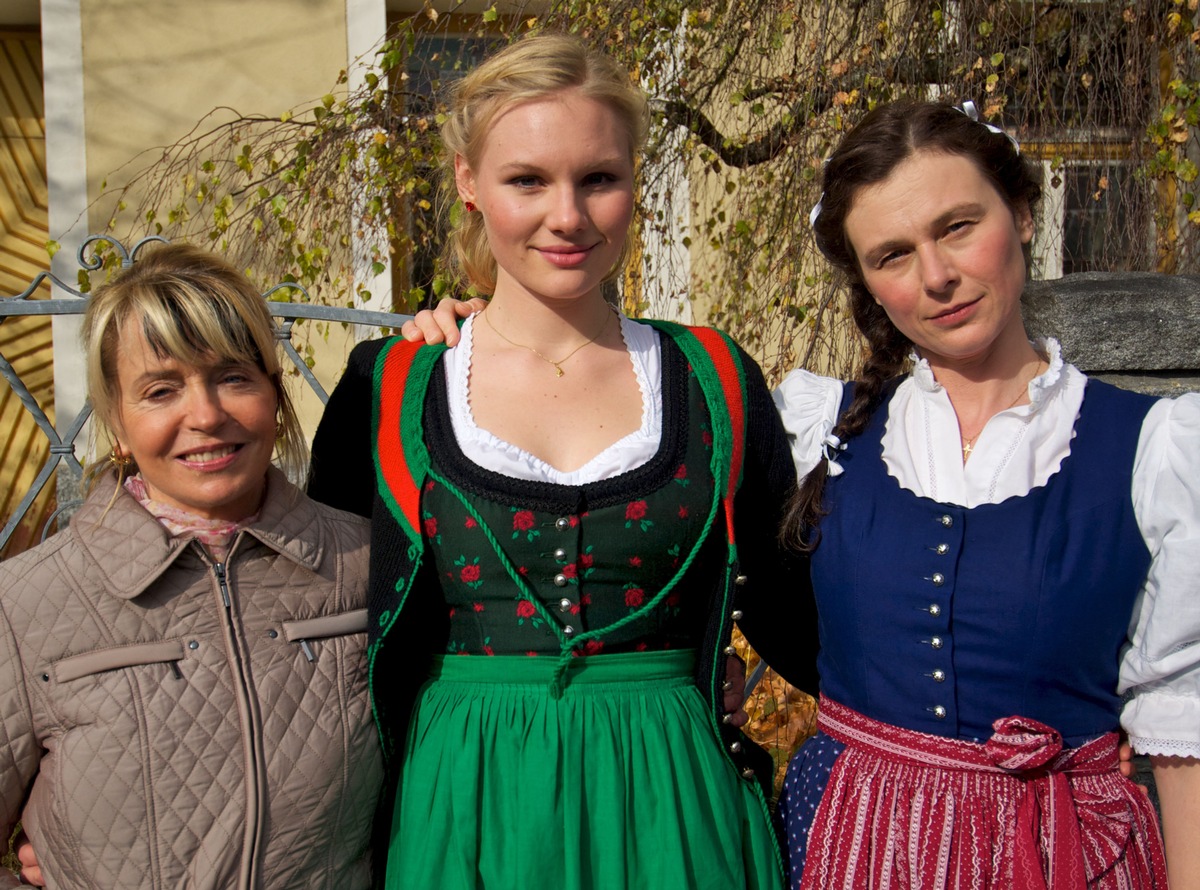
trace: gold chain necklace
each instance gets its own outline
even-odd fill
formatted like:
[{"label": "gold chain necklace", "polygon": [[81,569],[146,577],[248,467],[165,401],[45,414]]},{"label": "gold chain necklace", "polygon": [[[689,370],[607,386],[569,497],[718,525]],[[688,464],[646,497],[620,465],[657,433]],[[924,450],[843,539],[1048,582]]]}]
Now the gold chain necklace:
[{"label": "gold chain necklace", "polygon": [[610,314],[606,314],[601,326],[594,336],[578,346],[565,356],[558,360],[552,359],[530,346],[513,341],[498,330],[491,322],[486,309],[481,313],[490,329],[506,342],[515,347],[524,349],[529,351],[539,358],[555,367],[557,377],[561,378],[565,375],[561,365],[582,349],[594,342],[606,329]]},{"label": "gold chain necklace", "polygon": [[[1043,361],[1039,359],[1033,375],[1018,392],[1015,398],[1008,405],[994,413],[998,414],[1008,410],[1015,406],[1020,399],[1027,393],[1029,383],[1040,374]],[[988,423],[986,419],[978,431],[972,437],[964,437],[962,449],[964,465],[974,450],[974,444]]]}]

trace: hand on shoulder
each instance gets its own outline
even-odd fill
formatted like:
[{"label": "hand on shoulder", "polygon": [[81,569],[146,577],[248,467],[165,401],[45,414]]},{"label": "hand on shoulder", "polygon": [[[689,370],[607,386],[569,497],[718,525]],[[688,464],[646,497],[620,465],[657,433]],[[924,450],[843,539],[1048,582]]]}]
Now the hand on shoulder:
[{"label": "hand on shoulder", "polygon": [[454,346],[459,340],[458,321],[486,308],[487,302],[477,297],[466,301],[461,301],[451,298],[446,298],[440,301],[435,310],[421,310],[409,321],[402,326],[401,335],[410,342],[422,342],[433,344],[445,342],[447,346]]}]

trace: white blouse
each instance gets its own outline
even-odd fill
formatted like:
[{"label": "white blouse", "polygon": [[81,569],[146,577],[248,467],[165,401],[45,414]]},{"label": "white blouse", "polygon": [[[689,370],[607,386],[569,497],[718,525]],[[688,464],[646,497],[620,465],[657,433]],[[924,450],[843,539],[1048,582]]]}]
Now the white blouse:
[{"label": "white blouse", "polygon": [[[1153,561],[1134,610],[1120,668],[1118,691],[1127,697],[1120,720],[1138,753],[1200,757],[1200,393],[1156,401],[1143,422],[1133,467],[1132,494],[1135,516]],[[924,497],[969,508],[1022,495],[1046,483],[1069,453],[1087,378],[1076,368],[1063,362],[1058,342],[1048,338],[1035,344],[1050,366],[1029,384],[1030,404],[1004,410],[988,421],[964,465],[956,416],[946,391],[937,383],[927,362],[917,360],[912,374],[899,385],[891,402],[882,445],[886,470],[902,487]],[[835,424],[844,384],[800,370],[790,372],[774,395],[786,429],[800,478],[822,461],[822,441]]]},{"label": "white blouse", "polygon": [[647,463],[658,451],[662,428],[661,347],[657,331],[649,326],[631,321],[619,314],[621,331],[642,397],[642,419],[639,428],[606,448],[582,466],[572,471],[562,471],[516,445],[506,442],[476,424],[469,403],[469,380],[473,341],[473,315],[462,324],[460,342],[444,354],[444,367],[451,421],[456,440],[466,457],[481,467],[513,478],[576,486],[613,477]]}]

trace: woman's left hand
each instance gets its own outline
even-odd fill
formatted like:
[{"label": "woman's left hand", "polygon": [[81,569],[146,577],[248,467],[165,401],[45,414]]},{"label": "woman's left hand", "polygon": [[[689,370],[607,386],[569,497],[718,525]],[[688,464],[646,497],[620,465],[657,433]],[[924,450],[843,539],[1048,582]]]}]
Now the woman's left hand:
[{"label": "woman's left hand", "polygon": [[727,656],[725,680],[722,686],[723,695],[722,708],[728,718],[727,725],[738,727],[744,726],[749,720],[748,715],[744,709],[745,689],[745,664],[737,655]]},{"label": "woman's left hand", "polygon": [[486,308],[487,303],[478,297],[463,302],[452,298],[446,298],[440,301],[434,310],[420,310],[412,320],[405,322],[401,329],[401,334],[408,342],[424,342],[430,344],[445,342],[447,346],[454,346],[459,340],[458,321]]},{"label": "woman's left hand", "polygon": [[15,850],[17,858],[21,865],[19,876],[22,884],[39,887],[46,886],[33,846],[25,834],[21,831],[15,842]]}]

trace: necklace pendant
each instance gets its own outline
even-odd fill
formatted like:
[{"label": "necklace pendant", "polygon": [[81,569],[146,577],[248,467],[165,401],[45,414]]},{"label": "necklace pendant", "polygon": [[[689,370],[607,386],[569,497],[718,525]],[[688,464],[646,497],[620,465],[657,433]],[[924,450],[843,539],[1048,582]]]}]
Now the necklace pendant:
[{"label": "necklace pendant", "polygon": [[962,449],[964,461],[969,457],[973,450],[973,445],[969,442],[964,445]]},{"label": "necklace pendant", "polygon": [[564,372],[562,368],[556,363],[554,365],[556,372],[556,377],[560,378],[564,376]]}]

